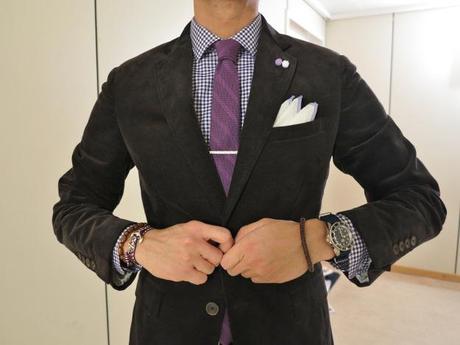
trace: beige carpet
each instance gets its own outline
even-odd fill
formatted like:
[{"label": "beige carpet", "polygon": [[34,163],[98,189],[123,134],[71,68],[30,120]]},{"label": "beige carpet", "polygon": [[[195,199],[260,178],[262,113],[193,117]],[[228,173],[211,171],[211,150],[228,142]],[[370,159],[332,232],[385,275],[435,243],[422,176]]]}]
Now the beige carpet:
[{"label": "beige carpet", "polygon": [[391,272],[385,272],[370,286],[362,288],[358,287],[352,283],[342,274],[328,296],[329,305],[335,310],[331,314],[331,319],[335,345],[460,345],[460,283],[449,282]]}]

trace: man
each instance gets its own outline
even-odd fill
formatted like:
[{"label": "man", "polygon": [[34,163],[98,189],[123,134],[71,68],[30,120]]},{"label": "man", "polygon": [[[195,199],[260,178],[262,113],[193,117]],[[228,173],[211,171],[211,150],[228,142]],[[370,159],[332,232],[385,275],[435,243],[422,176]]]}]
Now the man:
[{"label": "man", "polygon": [[[127,289],[139,271],[129,344],[254,345],[333,344],[321,260],[327,260],[343,271],[351,282],[360,287],[369,286],[398,259],[441,231],[447,213],[437,183],[416,155],[415,148],[403,135],[354,66],[346,57],[331,50],[276,32],[258,12],[258,0],[194,0],[195,15],[178,37],[133,58],[111,70],[92,111],[81,141],[72,154],[73,166],[59,180],[59,200],[53,208],[53,225],[57,238],[104,281],[119,290]],[[333,214],[318,215],[331,159],[340,170],[353,176],[363,187],[367,201],[365,205]],[[125,219],[114,216],[112,212],[122,197],[125,177],[134,165],[138,170],[147,224]],[[274,127],[281,105],[293,95],[302,97],[302,106],[315,102],[317,106],[314,120]],[[301,217],[306,218],[306,249],[301,242]]]}]

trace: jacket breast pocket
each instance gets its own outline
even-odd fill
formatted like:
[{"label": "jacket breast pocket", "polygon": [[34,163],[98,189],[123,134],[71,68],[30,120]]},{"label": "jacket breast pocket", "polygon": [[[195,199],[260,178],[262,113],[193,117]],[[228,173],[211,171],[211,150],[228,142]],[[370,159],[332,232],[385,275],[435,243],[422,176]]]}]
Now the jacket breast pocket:
[{"label": "jacket breast pocket", "polygon": [[269,140],[273,142],[284,141],[297,140],[313,136],[320,133],[324,131],[323,118],[321,117],[314,120],[298,124],[283,126],[273,127],[270,132],[269,136]]}]

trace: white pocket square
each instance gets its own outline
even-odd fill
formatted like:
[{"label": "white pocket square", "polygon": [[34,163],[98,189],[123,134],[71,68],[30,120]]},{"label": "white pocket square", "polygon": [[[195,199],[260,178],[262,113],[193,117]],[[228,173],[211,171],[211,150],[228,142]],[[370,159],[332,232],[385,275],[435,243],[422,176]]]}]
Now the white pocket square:
[{"label": "white pocket square", "polygon": [[297,97],[292,96],[284,102],[281,105],[274,123],[273,127],[278,127],[291,125],[298,124],[306,122],[313,121],[316,115],[318,106],[318,102],[311,102],[301,109],[301,105],[303,96],[301,95]]}]

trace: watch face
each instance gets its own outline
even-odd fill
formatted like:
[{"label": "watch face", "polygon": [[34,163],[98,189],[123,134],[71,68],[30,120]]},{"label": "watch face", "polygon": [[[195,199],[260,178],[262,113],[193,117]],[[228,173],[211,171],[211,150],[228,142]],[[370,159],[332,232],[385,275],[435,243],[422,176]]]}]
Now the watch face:
[{"label": "watch face", "polygon": [[332,224],[331,231],[331,238],[335,246],[336,245],[337,246],[339,250],[343,251],[350,250],[352,246],[353,242],[352,234],[350,230],[347,226],[340,222],[337,222]]}]

